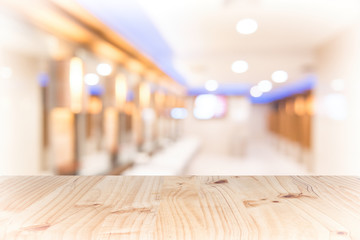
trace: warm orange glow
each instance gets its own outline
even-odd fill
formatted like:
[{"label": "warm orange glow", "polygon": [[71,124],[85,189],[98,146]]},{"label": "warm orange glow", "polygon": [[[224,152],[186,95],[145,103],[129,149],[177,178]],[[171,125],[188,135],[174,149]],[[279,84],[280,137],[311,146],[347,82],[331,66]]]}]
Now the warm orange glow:
[{"label": "warm orange glow", "polygon": [[293,107],[294,103],[293,105],[293,100],[290,99],[286,101],[285,106],[285,110],[286,114],[290,114],[289,115],[293,114]]},{"label": "warm orange glow", "polygon": [[306,100],[306,113],[309,115],[313,115],[314,111],[314,100],[312,95],[310,96],[308,96]]},{"label": "warm orange glow", "polygon": [[149,106],[150,102],[151,93],[149,85],[147,83],[143,82],[144,83],[141,83],[139,88],[139,92],[140,100],[139,98],[140,106],[143,108],[145,108]]},{"label": "warm orange glow", "polygon": [[160,110],[163,108],[165,99],[165,95],[161,92],[157,92],[156,94],[155,92],[155,99],[154,97],[156,107],[159,111]]},{"label": "warm orange glow", "polygon": [[74,133],[74,116],[68,108],[55,108],[50,111],[50,120],[49,118],[50,126],[50,136],[52,147],[52,157],[54,161],[57,173],[66,173],[73,172],[75,167],[74,158],[75,158],[74,153],[75,138]]},{"label": "warm orange glow", "polygon": [[89,98],[88,109],[88,113],[93,114],[99,114],[101,112],[102,108],[102,104],[101,100],[97,97],[96,96],[92,96]]},{"label": "warm orange glow", "polygon": [[125,107],[126,100],[127,94],[127,85],[125,76],[123,74],[119,74],[116,78],[115,88],[116,94],[116,105],[119,110],[123,110]]},{"label": "warm orange glow", "polygon": [[83,86],[83,64],[81,59],[76,57],[73,57],[70,61],[70,74],[69,78],[70,82],[70,93],[71,99],[70,106],[71,110],[75,113],[77,113],[81,112],[82,106]]},{"label": "warm orange glow", "polygon": [[155,70],[148,69],[146,72],[146,77],[149,81],[154,82],[156,82],[157,76],[158,75]]},{"label": "warm orange glow", "polygon": [[132,114],[134,110],[134,103],[130,102],[126,102],[124,110],[125,114],[129,115],[133,115]]},{"label": "warm orange glow", "polygon": [[180,106],[178,107],[185,108],[186,104],[185,99],[186,98],[182,97],[180,99]]},{"label": "warm orange glow", "polygon": [[127,62],[127,68],[132,72],[138,73],[139,74],[143,72],[144,70],[144,66],[138,61],[134,59],[132,59]]},{"label": "warm orange glow", "polygon": [[170,95],[166,96],[166,105],[168,108],[172,108],[176,106],[176,97],[173,95]]},{"label": "warm orange glow", "polygon": [[294,111],[296,115],[301,116],[305,114],[305,101],[303,97],[301,96],[297,96],[299,97],[296,97],[294,105]]},{"label": "warm orange glow", "polygon": [[117,48],[110,44],[102,41],[94,41],[91,46],[92,50],[96,53],[104,57],[104,58],[108,58],[118,62],[124,63],[127,58],[126,54]]},{"label": "warm orange glow", "polygon": [[118,135],[117,136],[118,130],[118,113],[116,108],[106,108],[104,111],[104,131],[105,143],[107,148],[110,152],[115,153],[117,149]]},{"label": "warm orange glow", "polygon": [[[39,3],[34,4],[32,0],[30,4],[22,4],[22,6],[19,6],[24,13],[30,17],[35,23],[37,25],[53,33],[60,34],[69,39],[79,42],[85,42],[89,41],[92,37],[90,32],[84,28],[79,24],[73,21],[67,17],[53,9],[43,5],[37,4]],[[24,1],[18,1],[21,2],[26,2]],[[12,2],[17,2],[16,0]]]}]

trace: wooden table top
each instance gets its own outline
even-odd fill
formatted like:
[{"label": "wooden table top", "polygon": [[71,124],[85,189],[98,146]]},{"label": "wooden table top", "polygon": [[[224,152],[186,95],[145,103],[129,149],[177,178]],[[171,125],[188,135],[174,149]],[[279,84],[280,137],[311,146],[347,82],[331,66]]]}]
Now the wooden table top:
[{"label": "wooden table top", "polygon": [[308,239],[360,239],[360,177],[321,176],[313,177],[304,176],[230,177],[219,176],[183,177],[144,177],[98,176],[90,177],[68,176],[34,176],[29,177],[0,177],[0,239],[173,239]]}]

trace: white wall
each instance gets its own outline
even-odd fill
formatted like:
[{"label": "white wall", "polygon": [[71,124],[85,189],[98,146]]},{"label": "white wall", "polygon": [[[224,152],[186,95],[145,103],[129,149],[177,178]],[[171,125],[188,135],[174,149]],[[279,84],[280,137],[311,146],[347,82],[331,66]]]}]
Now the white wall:
[{"label": "white wall", "polygon": [[[360,46],[360,20],[359,23],[336,36],[321,47],[318,52],[318,64],[317,68],[319,80],[315,93],[316,101],[316,113],[314,119],[314,145],[315,173],[320,174],[355,174],[360,175]],[[344,79],[345,89],[339,93],[331,89],[331,81],[338,78]]]},{"label": "white wall", "polygon": [[0,66],[11,67],[12,73],[9,78],[0,75],[0,174],[18,175],[27,174],[38,174],[40,170],[41,148],[41,136],[42,132],[41,125],[41,109],[40,88],[37,82],[37,76],[39,69],[38,61],[36,59],[4,50],[0,50],[1,55]]},{"label": "white wall", "polygon": [[[42,157],[41,142],[42,131],[41,102],[40,87],[37,80],[38,75],[42,66],[40,66],[40,58],[45,57],[47,51],[44,34],[34,28],[19,18],[8,9],[4,7],[0,11],[0,26],[2,32],[0,42],[0,175],[6,174],[11,175],[36,174],[40,173],[40,165]],[[12,74],[8,77],[1,74],[1,67],[7,67],[11,68]]]},{"label": "white wall", "polygon": [[[242,156],[246,154],[246,147],[249,140],[263,137],[267,134],[266,125],[266,117],[268,106],[266,105],[252,105],[246,97],[228,97],[228,112],[225,118],[209,120],[198,120],[194,118],[192,112],[189,112],[189,115],[184,124],[185,135],[194,135],[200,137],[202,142],[202,151],[210,154],[225,155]],[[188,98],[188,104],[190,111],[192,110],[193,98]]]}]

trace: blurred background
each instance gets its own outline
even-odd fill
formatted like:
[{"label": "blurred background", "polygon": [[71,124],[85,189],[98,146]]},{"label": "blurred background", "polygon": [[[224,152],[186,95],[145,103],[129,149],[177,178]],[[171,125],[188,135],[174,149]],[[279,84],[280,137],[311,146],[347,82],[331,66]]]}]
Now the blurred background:
[{"label": "blurred background", "polygon": [[360,1],[354,0],[153,0],[0,0],[0,175],[74,174],[85,175],[109,174],[116,175],[222,175],[325,174],[360,175]]}]

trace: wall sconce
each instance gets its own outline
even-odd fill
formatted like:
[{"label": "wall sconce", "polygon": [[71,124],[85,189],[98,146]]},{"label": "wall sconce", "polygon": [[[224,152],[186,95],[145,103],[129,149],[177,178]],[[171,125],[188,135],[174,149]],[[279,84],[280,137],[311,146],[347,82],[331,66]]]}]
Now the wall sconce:
[{"label": "wall sconce", "polygon": [[81,125],[79,116],[82,110],[83,100],[83,63],[81,59],[77,57],[73,57],[70,61],[69,72],[70,99],[70,109],[74,114],[74,157],[75,157],[74,161],[74,165],[73,172],[68,172],[72,174],[77,173],[80,156],[80,132],[79,130]]},{"label": "wall sconce", "polygon": [[97,96],[91,96],[89,97],[88,108],[88,113],[93,114],[97,114],[101,113],[103,105],[102,107],[102,104],[101,99]]},{"label": "wall sconce", "polygon": [[310,116],[314,115],[314,99],[313,95],[311,95],[307,97],[306,100],[306,113]]},{"label": "wall sconce", "polygon": [[77,57],[73,57],[70,61],[69,79],[70,83],[70,108],[73,113],[80,113],[82,109],[83,95],[83,64],[81,59]]},{"label": "wall sconce", "polygon": [[305,104],[305,100],[303,96],[297,96],[294,103],[294,110],[295,114],[299,116],[303,116],[305,113],[306,108]]},{"label": "wall sconce", "polygon": [[139,91],[140,99],[139,98],[140,106],[143,108],[145,108],[149,106],[150,102],[151,95],[151,91],[149,86],[146,82],[142,82],[139,87]]}]

